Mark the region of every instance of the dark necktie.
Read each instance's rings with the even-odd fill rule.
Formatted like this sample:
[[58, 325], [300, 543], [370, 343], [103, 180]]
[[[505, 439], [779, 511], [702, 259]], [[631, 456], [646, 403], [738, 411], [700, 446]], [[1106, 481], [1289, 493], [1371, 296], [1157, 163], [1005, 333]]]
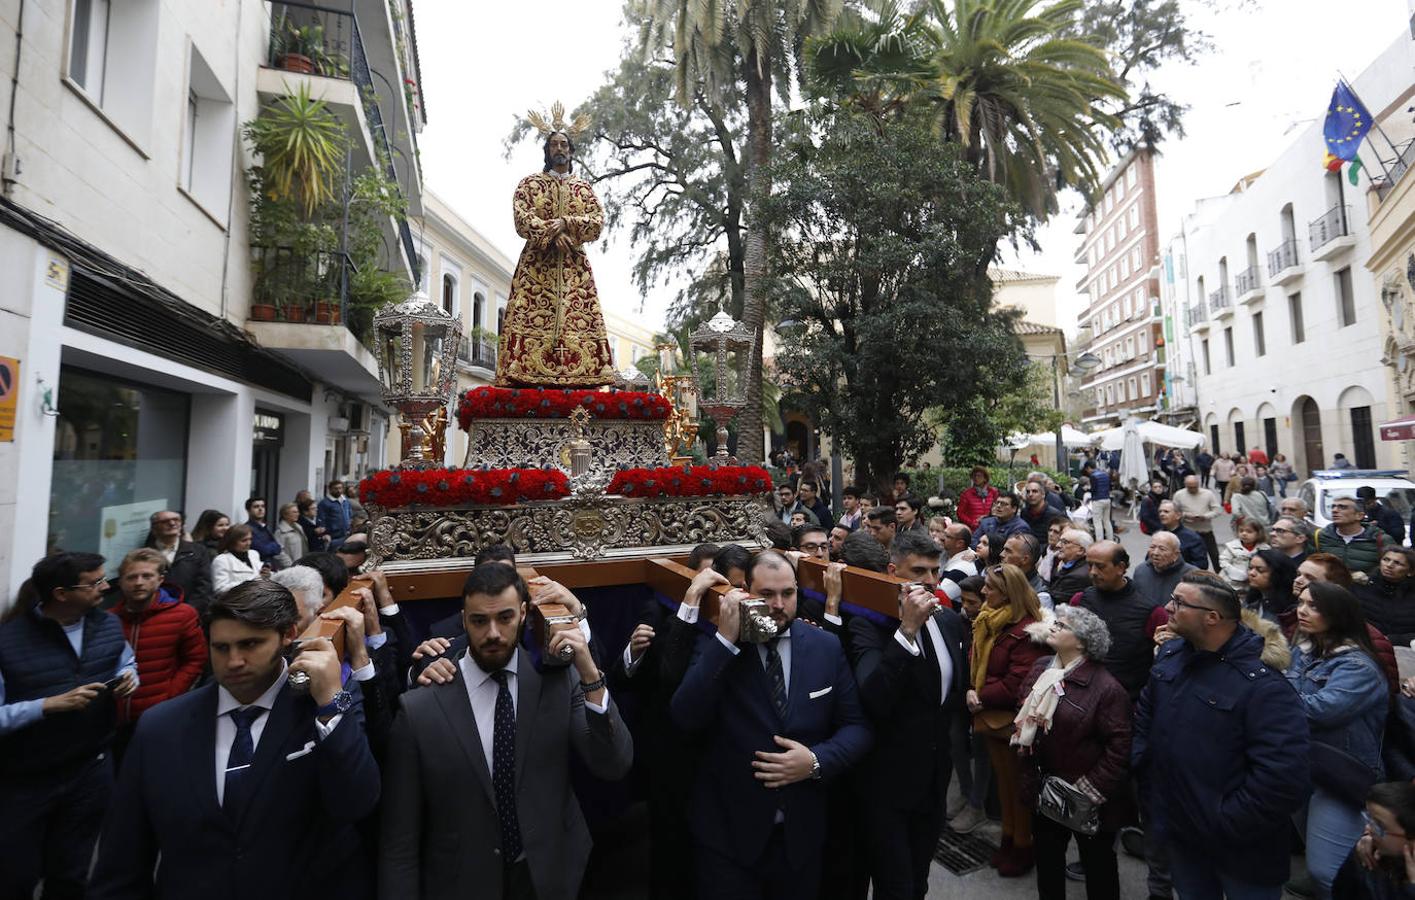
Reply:
[[239, 817], [247, 798], [246, 791], [250, 781], [249, 776], [254, 753], [254, 744], [251, 728], [253, 723], [267, 711], [263, 707], [251, 706], [232, 710], [229, 714], [236, 727], [236, 734], [229, 752], [225, 773], [223, 795], [223, 808], [234, 818]]
[[773, 704], [779, 717], [783, 723], [787, 721], [788, 707], [788, 699], [782, 662], [774, 641], [765, 644], [766, 656], [766, 666], [771, 692]]
[[522, 842], [516, 806], [515, 787], [515, 711], [508, 683], [509, 673], [504, 669], [491, 674], [499, 686], [494, 716], [493, 743], [493, 767], [492, 776], [501, 837], [503, 860], [507, 865], [514, 862], [522, 855]]

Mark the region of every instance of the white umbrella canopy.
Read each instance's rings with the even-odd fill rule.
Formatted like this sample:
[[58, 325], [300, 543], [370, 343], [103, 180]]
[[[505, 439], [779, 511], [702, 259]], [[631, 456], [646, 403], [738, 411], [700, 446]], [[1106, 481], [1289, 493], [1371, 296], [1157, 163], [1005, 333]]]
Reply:
[[[1143, 443], [1186, 449], [1196, 449], [1207, 442], [1201, 433], [1162, 424], [1151, 420], [1147, 421], [1133, 421]], [[1125, 450], [1124, 427], [1115, 427], [1098, 432], [1091, 437], [1100, 438], [1100, 448], [1110, 450]]]
[[1133, 487], [1148, 480], [1147, 458], [1137, 420], [1132, 419], [1126, 422], [1122, 430], [1121, 462], [1119, 475], [1122, 485]]
[[[1055, 444], [1056, 436], [1055, 432], [1042, 432], [1033, 434], [1014, 434], [1007, 438], [1005, 445], [1013, 450], [1032, 445], [1051, 446]], [[1068, 447], [1086, 447], [1093, 446], [1096, 441], [1096, 436], [1081, 431], [1071, 425], [1063, 425], [1061, 430], [1063, 444]]]

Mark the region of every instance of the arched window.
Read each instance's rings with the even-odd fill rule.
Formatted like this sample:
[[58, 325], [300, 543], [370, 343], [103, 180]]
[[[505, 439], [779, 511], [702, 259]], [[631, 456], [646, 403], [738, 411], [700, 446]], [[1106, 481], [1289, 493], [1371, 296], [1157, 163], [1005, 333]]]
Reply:
[[472, 304], [472, 324], [473, 328], [481, 328], [483, 324], [485, 297], [481, 292], [474, 292]]
[[442, 276], [442, 307], [445, 312], [454, 317], [458, 317], [457, 302], [457, 279], [449, 273]]

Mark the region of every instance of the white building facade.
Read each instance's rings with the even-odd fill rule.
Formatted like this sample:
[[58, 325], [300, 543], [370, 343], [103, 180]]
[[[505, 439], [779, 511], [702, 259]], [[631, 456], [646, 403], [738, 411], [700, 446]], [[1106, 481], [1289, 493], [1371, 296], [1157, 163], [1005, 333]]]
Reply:
[[[1242, 179], [1227, 196], [1202, 201], [1167, 246], [1166, 267], [1173, 274], [1175, 303], [1184, 303], [1188, 350], [1192, 360], [1201, 427], [1213, 450], [1246, 451], [1253, 447], [1285, 454], [1300, 474], [1328, 466], [1338, 451], [1359, 467], [1387, 467], [1398, 462], [1393, 450], [1378, 439], [1377, 427], [1392, 410], [1382, 356], [1379, 295], [1365, 262], [1372, 254], [1364, 199], [1371, 182], [1365, 173], [1356, 188], [1348, 183], [1346, 170], [1334, 174], [1323, 169], [1322, 119], [1306, 127], [1266, 171]], [[1401, 39], [1380, 56], [1352, 85], [1371, 109], [1382, 109], [1411, 87], [1409, 39]]]
[[[333, 277], [320, 322], [304, 305], [288, 303], [270, 320], [252, 314], [262, 282], [248, 234], [250, 197], [244, 170], [253, 163], [240, 131], [268, 101], [306, 86], [344, 122], [350, 141], [349, 172], [375, 165], [397, 184], [412, 213], [420, 212], [422, 187], [414, 143], [424, 121], [410, 2], [350, 0], [322, 8], [257, 0], [59, 0], [4, 5], [0, 21], [0, 111], [14, 110], [0, 144], [0, 279], [0, 355], [19, 362], [14, 433], [0, 443], [0, 608], [7, 604], [34, 561], [51, 549], [90, 550], [109, 555], [109, 570], [145, 536], [147, 515], [163, 507], [183, 510], [191, 527], [203, 509], [217, 509], [241, 522], [246, 498], [265, 495], [273, 506], [332, 477], [356, 477], [382, 464], [387, 412], [381, 407], [375, 358], [346, 324], [347, 293]], [[412, 280], [414, 265], [407, 222], [389, 216], [383, 269]], [[293, 52], [282, 36], [301, 29], [304, 54]], [[299, 264], [338, 274], [311, 256]], [[375, 81], [409, 88], [370, 90]]]

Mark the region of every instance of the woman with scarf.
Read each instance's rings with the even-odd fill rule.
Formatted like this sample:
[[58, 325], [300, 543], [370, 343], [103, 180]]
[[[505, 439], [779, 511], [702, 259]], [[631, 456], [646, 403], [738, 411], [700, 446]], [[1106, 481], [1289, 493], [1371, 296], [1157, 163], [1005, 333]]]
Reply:
[[1013, 721], [1022, 698], [1021, 686], [1042, 652], [1027, 635], [1026, 627], [1042, 620], [1041, 604], [1026, 575], [1016, 566], [1007, 564], [991, 566], [985, 572], [982, 590], [984, 605], [974, 620], [970, 658], [970, 689], [966, 696], [967, 707], [974, 717], [974, 732], [985, 737], [989, 758], [996, 776], [1002, 817], [1001, 845], [991, 862], [1002, 877], [1019, 877], [1031, 869], [1033, 860], [1031, 807], [1021, 798], [1018, 757], [1008, 744], [1013, 733]]
[[[1125, 688], [1101, 665], [1112, 644], [1106, 624], [1097, 615], [1079, 606], [1060, 606], [1050, 624], [1040, 623], [1028, 629], [1031, 635], [1051, 648], [1055, 655], [1039, 660], [1022, 686], [1023, 704], [1014, 721], [1018, 730], [1010, 741], [1022, 758], [1023, 796], [1030, 807], [1035, 805], [1042, 782], [1052, 775], [1074, 786], [1099, 806], [1100, 828], [1095, 835], [1075, 834], [1085, 877], [1087, 900], [1120, 900], [1117, 860], [1114, 847], [1116, 833], [1127, 822], [1126, 781], [1131, 742], [1131, 705]], [[1072, 831], [1040, 814], [1034, 820], [1038, 897], [1042, 900], [1066, 900], [1065, 860]]]
[[1381, 746], [1389, 701], [1384, 676], [1357, 600], [1346, 588], [1329, 582], [1311, 582], [1299, 594], [1291, 663], [1285, 674], [1300, 695], [1311, 732], [1313, 790], [1306, 816], [1306, 861], [1321, 898], [1330, 898], [1334, 877], [1363, 833], [1362, 805], [1367, 790], [1383, 776]]
[[1244, 607], [1255, 612], [1263, 619], [1280, 624], [1280, 617], [1289, 616], [1294, 603], [1293, 583], [1298, 573], [1294, 560], [1281, 550], [1266, 548], [1255, 551], [1248, 562], [1247, 577], [1247, 589], [1244, 598]]

